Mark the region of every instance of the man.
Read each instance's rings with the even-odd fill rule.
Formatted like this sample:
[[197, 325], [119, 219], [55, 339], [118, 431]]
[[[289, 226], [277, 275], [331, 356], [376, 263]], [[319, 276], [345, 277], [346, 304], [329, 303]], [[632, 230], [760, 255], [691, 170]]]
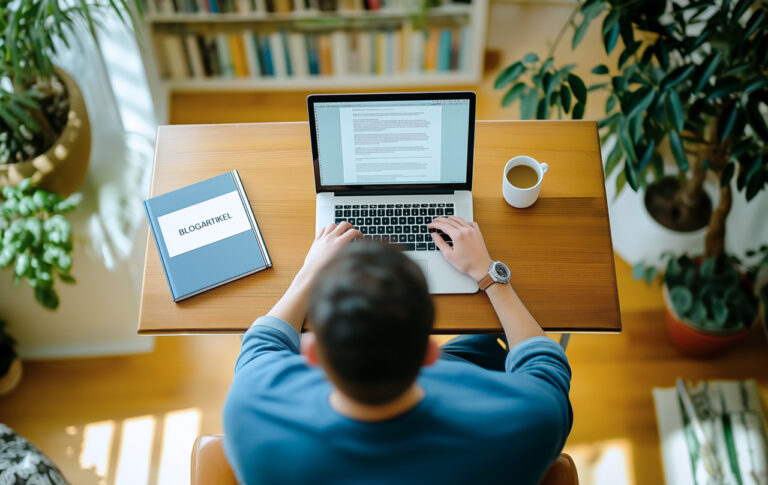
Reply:
[[[245, 335], [224, 411], [225, 452], [240, 482], [249, 484], [358, 483], [537, 483], [560, 452], [572, 425], [572, 412], [569, 401], [570, 369], [562, 348], [546, 336], [508, 283], [491, 284], [485, 290], [502, 324], [510, 350], [507, 354], [492, 336], [466, 337], [443, 347], [443, 356], [429, 337], [435, 311], [424, 278], [416, 264], [395, 249], [373, 244], [347, 244], [362, 235], [346, 222], [324, 228], [315, 238], [303, 265], [285, 294], [266, 316], [258, 318]], [[453, 216], [435, 219], [429, 226], [450, 236], [455, 245], [449, 246], [437, 232], [431, 235], [447, 261], [479, 281], [488, 275], [492, 262], [477, 224]], [[306, 334], [300, 346], [299, 337], [307, 312], [314, 334]]]

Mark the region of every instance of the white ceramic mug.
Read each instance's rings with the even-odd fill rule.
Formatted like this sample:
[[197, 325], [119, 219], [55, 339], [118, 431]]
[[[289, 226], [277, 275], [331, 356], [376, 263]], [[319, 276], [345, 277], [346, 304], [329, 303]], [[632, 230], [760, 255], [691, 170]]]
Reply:
[[[518, 208], [525, 208], [531, 206], [538, 198], [540, 191], [544, 174], [548, 171], [549, 167], [547, 163], [540, 163], [536, 160], [528, 156], [518, 156], [509, 160], [506, 164], [504, 168], [502, 180], [502, 191], [504, 199], [512, 206]], [[537, 184], [529, 188], [520, 188], [512, 185], [507, 178], [507, 174], [510, 169], [519, 165], [525, 165], [530, 167], [535, 170], [538, 176]]]

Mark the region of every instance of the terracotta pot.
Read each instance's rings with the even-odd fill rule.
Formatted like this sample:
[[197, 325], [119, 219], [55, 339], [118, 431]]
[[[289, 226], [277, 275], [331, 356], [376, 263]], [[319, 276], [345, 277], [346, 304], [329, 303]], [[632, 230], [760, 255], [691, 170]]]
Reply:
[[679, 317], [671, 301], [667, 285], [663, 284], [662, 290], [666, 306], [666, 328], [670, 340], [677, 349], [683, 354], [694, 357], [712, 357], [718, 355], [732, 347], [750, 333], [750, 328], [721, 332], [711, 332], [700, 329], [690, 320]]
[[20, 381], [22, 376], [22, 367], [20, 358], [15, 358], [5, 375], [0, 376], [0, 395], [8, 394], [16, 388]]
[[67, 123], [57, 141], [44, 153], [32, 159], [17, 163], [0, 164], [0, 187], [8, 185], [16, 185], [25, 178], [31, 178], [33, 183], [39, 187], [65, 197], [76, 191], [85, 179], [89, 164], [91, 144], [91, 135], [89, 119], [82, 93], [73, 78], [62, 69], [56, 68], [57, 74], [66, 87], [70, 103]]

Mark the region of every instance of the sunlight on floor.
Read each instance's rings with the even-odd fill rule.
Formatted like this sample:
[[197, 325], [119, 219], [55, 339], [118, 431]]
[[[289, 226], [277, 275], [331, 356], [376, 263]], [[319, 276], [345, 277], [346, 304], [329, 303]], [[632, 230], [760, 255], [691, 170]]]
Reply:
[[[79, 464], [81, 469], [93, 473], [98, 479], [99, 485], [184, 485], [189, 483], [190, 458], [192, 446], [196, 437], [200, 432], [202, 413], [197, 407], [168, 412], [163, 415], [149, 415], [133, 417], [120, 421], [111, 420], [89, 423], [82, 427], [82, 443], [80, 447]], [[79, 434], [79, 427], [71, 426], [66, 429], [67, 435], [74, 436]], [[160, 443], [160, 452], [154, 449], [155, 443]], [[162, 441], [157, 440], [158, 434], [162, 434]]]
[[567, 446], [563, 451], [569, 454], [574, 460], [579, 477], [579, 483], [594, 485], [634, 485], [634, 470], [632, 458], [632, 446], [629, 440], [612, 440], [600, 442], [579, 444]]

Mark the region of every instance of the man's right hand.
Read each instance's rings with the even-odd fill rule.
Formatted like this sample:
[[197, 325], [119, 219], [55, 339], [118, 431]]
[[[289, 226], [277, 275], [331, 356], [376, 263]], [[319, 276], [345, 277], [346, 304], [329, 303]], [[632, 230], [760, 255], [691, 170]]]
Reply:
[[441, 230], [453, 240], [453, 248], [437, 233], [431, 233], [431, 237], [444, 256], [454, 267], [480, 281], [487, 274], [492, 261], [477, 223], [465, 221], [462, 217], [450, 216], [448, 217], [436, 217], [428, 226], [429, 228]]

